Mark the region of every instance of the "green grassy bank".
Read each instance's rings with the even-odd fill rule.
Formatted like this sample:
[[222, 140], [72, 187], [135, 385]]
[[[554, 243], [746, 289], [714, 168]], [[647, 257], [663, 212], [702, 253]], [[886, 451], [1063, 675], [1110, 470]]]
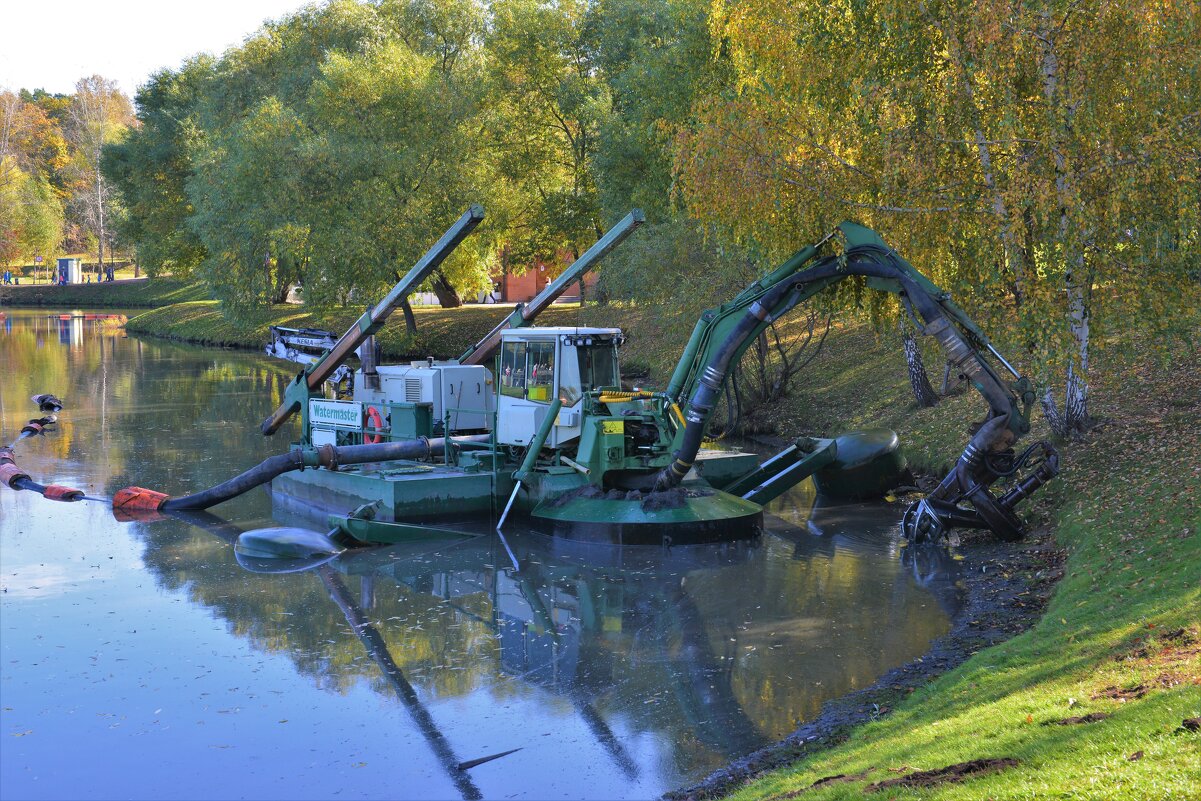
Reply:
[[[763, 777], [732, 794], [739, 799], [936, 798], [940, 799], [1117, 798], [1177, 799], [1201, 797], [1201, 733], [1182, 727], [1183, 721], [1201, 716], [1201, 434], [1201, 361], [1195, 353], [1168, 372], [1148, 365], [1136, 356], [1144, 343], [1131, 343], [1126, 355], [1109, 364], [1095, 386], [1096, 412], [1110, 417], [1084, 444], [1063, 444], [1062, 474], [1022, 514], [1053, 527], [1055, 539], [1068, 553], [1064, 576], [1041, 621], [1025, 634], [985, 651], [913, 694], [890, 715], [854, 731], [843, 745], [803, 758], [791, 767]], [[795, 409], [800, 418], [859, 420], [895, 404], [909, 421], [896, 427], [922, 458], [932, 464], [955, 456], [947, 433], [979, 413], [979, 402], [966, 395], [928, 410], [905, 409], [905, 400], [873, 390], [871, 382], [884, 378], [874, 350], [865, 346], [842, 382], [801, 391], [825, 408]], [[1013, 762], [993, 763], [993, 771], [950, 780], [918, 774], [986, 758]], [[836, 351], [848, 343], [845, 338], [831, 343]], [[1058, 723], [1076, 717], [1087, 722]]]
[[[207, 345], [260, 350], [270, 340], [269, 327], [275, 325], [297, 328], [317, 328], [329, 330], [340, 336], [363, 314], [361, 309], [317, 313], [306, 310], [303, 306], [277, 306], [253, 312], [236, 323], [222, 316], [218, 303], [210, 300], [193, 300], [154, 309], [131, 319], [125, 328], [130, 332]], [[390, 359], [449, 358], [457, 356], [469, 345], [478, 341], [512, 311], [512, 307], [495, 305], [472, 305], [450, 310], [420, 307], [413, 310], [419, 327], [415, 335], [407, 335], [400, 312], [396, 313], [377, 337], [385, 357]], [[540, 325], [583, 325], [580, 307], [576, 304], [553, 307], [540, 317]]]
[[41, 284], [28, 284], [0, 286], [0, 306], [49, 306], [87, 309], [102, 308], [155, 308], [183, 302], [202, 300], [208, 296], [197, 284], [166, 278], [121, 280], [110, 282], [75, 284], [60, 286]]
[[[1184, 720], [1201, 716], [1201, 395], [1201, 358], [1194, 350], [1168, 371], [1149, 365], [1150, 343], [1130, 341], [1101, 355], [1094, 381], [1094, 413], [1110, 418], [1083, 443], [1062, 443], [1062, 475], [1020, 510], [1032, 524], [1049, 528], [1068, 555], [1064, 575], [1041, 622], [1014, 639], [975, 654], [964, 664], [914, 692], [887, 715], [855, 730], [837, 747], [807, 755], [791, 767], [759, 779], [734, 793], [744, 799], [933, 798], [1201, 798], [1201, 735], [1181, 727]], [[780, 435], [827, 435], [858, 426], [883, 425], [897, 429], [912, 462], [940, 473], [956, 458], [984, 406], [973, 391], [952, 393], [932, 409], [917, 409], [908, 388], [903, 357], [894, 337], [881, 338], [864, 325], [833, 329], [821, 352], [801, 375], [790, 396], [758, 418], [772, 421]], [[235, 327], [221, 317], [212, 301], [181, 303], [131, 319], [128, 330], [218, 345], [260, 347], [271, 324], [346, 329], [359, 312], [320, 318], [293, 307], [265, 311], [247, 324]], [[625, 306], [555, 308], [540, 320], [545, 324], [618, 325], [631, 334], [623, 359], [638, 366], [649, 386], [663, 385], [692, 321], [668, 319]], [[509, 310], [495, 307], [470, 307], [458, 310], [418, 309], [419, 334], [409, 338], [397, 318], [380, 337], [390, 358], [455, 355], [485, 334]], [[919, 773], [982, 759], [996, 759], [992, 771], [944, 782]], [[1047, 435], [1037, 412], [1030, 440]], [[1056, 725], [1074, 717], [1092, 721]]]

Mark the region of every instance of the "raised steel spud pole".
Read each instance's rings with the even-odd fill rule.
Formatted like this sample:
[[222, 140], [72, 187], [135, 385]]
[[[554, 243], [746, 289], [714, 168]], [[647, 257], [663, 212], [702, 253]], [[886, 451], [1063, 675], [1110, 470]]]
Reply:
[[520, 305], [485, 337], [462, 354], [459, 359], [460, 363], [468, 365], [479, 365], [489, 360], [498, 346], [503, 330], [531, 325], [537, 316], [548, 307], [572, 284], [578, 281], [608, 254], [646, 221], [642, 209], [634, 209], [616, 224], [557, 278], [526, 304]]
[[378, 331], [398, 305], [437, 268], [458, 245], [484, 219], [484, 209], [478, 205], [473, 205], [460, 217], [392, 289], [385, 298], [365, 313], [348, 329], [322, 358], [305, 368], [286, 388], [284, 400], [276, 411], [261, 424], [261, 433], [271, 435], [306, 403], [311, 394], [370, 336]]

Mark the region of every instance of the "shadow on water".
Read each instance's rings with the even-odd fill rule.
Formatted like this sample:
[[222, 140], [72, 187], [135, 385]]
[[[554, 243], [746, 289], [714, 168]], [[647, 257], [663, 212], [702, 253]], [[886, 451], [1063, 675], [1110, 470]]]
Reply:
[[[298, 520], [258, 491], [217, 508], [219, 514], [148, 523], [117, 523], [96, 504], [51, 505], [0, 488], [0, 540], [6, 568], [3, 680], [23, 701], [3, 717], [15, 729], [34, 719], [42, 741], [24, 737], [1, 754], [6, 795], [29, 794], [73, 737], [86, 737], [91, 747], [78, 749], [78, 772], [107, 793], [128, 795], [133, 783], [161, 797], [180, 797], [171, 769], [206, 772], [216, 795], [290, 796], [346, 792], [379, 797], [647, 797], [695, 780], [729, 760], [781, 738], [832, 698], [868, 684], [890, 668], [913, 659], [943, 632], [957, 601], [956, 562], [899, 547], [894, 508], [879, 504], [815, 508], [811, 489], [800, 488], [773, 503], [761, 537], [718, 545], [616, 548], [554, 538], [514, 526], [509, 539], [521, 568], [514, 569], [493, 535], [352, 551], [308, 571], [268, 575], [244, 570], [229, 545], [244, 529], [298, 523], [320, 530], [322, 521]], [[0, 353], [14, 378], [0, 390], [0, 435], [20, 429], [30, 393], [52, 391], [68, 402], [56, 431], [31, 443], [24, 469], [76, 481], [96, 495], [141, 482], [176, 494], [211, 485], [285, 447], [253, 433], [278, 396], [287, 375], [254, 356], [127, 339], [112, 330], [67, 328], [11, 313], [12, 332], [0, 338]], [[174, 728], [149, 739], [43, 710], [61, 707], [77, 682], [90, 704], [107, 709], [150, 705], [179, 710]], [[236, 750], [197, 747], [194, 738], [227, 723], [212, 698], [229, 687], [248, 697], [237, 706], [237, 729], [221, 729]], [[131, 685], [98, 681], [83, 668], [118, 648]], [[48, 626], [72, 633], [64, 647], [32, 662], [25, 657]], [[287, 746], [277, 745], [280, 721], [323, 709], [310, 731], [289, 723]], [[121, 759], [134, 755], [163, 772], [123, 773]], [[206, 685], [191, 666], [201, 662], [213, 677]], [[62, 794], [84, 787], [55, 776]], [[261, 666], [247, 671], [247, 649]], [[105, 557], [126, 552], [124, 567]], [[95, 567], [113, 574], [97, 584]]]

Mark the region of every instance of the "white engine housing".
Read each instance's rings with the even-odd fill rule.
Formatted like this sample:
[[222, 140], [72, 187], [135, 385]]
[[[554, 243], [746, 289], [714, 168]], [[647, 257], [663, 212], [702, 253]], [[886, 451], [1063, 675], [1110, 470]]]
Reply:
[[407, 366], [387, 365], [378, 367], [379, 389], [367, 389], [361, 370], [356, 371], [354, 382], [354, 400], [364, 403], [431, 403], [434, 425], [445, 421], [448, 410], [450, 415], [450, 432], [489, 430], [494, 406], [491, 371], [481, 365], [462, 365], [455, 361], [416, 361]]

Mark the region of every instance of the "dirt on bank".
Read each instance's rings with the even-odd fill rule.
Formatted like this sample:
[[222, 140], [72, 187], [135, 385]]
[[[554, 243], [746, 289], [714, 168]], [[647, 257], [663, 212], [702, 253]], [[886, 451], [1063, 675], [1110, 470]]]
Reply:
[[852, 728], [887, 715], [911, 692], [966, 661], [973, 654], [1025, 631], [1040, 618], [1057, 582], [1062, 576], [1066, 553], [1055, 545], [1050, 531], [1044, 528], [1031, 532], [1025, 540], [1015, 543], [1000, 542], [984, 532], [967, 535], [959, 548], [948, 549], [930, 545], [907, 546], [906, 559], [928, 560], [933, 565], [944, 559], [960, 559], [960, 581], [955, 588], [958, 612], [952, 618], [950, 631], [933, 642], [928, 652], [919, 658], [885, 673], [871, 686], [826, 703], [817, 718], [803, 723], [783, 741], [748, 755], [715, 772], [697, 784], [664, 794], [671, 801], [690, 801], [724, 796], [756, 777], [846, 740]]

